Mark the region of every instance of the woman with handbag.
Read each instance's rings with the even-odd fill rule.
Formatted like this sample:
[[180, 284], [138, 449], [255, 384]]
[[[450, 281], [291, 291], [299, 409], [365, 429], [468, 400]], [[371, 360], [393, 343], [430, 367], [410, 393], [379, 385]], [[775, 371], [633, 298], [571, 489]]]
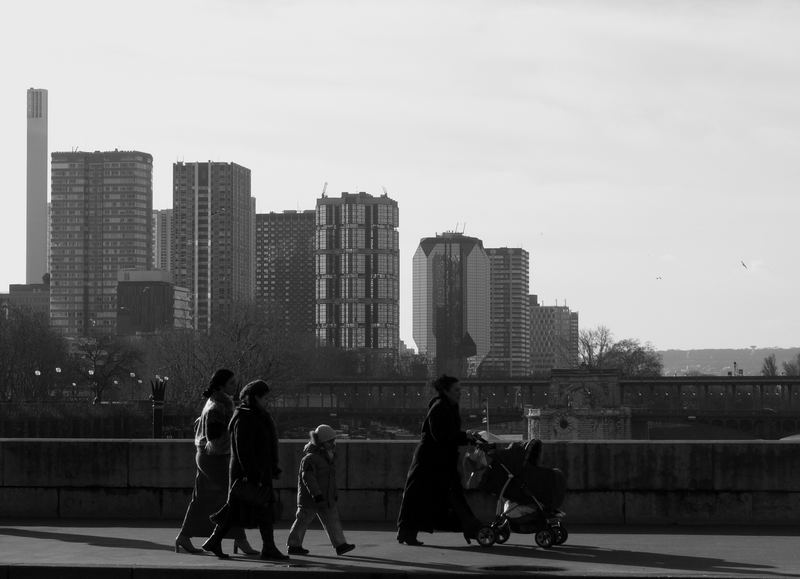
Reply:
[[274, 541], [274, 510], [276, 506], [276, 498], [272, 480], [278, 478], [281, 471], [278, 465], [278, 439], [275, 424], [267, 410], [269, 387], [263, 380], [256, 380], [246, 385], [240, 394], [241, 404], [234, 414], [230, 424], [232, 450], [230, 466], [230, 489], [227, 502], [223, 508], [211, 517], [216, 526], [212, 535], [201, 547], [205, 550], [213, 553], [220, 558], [229, 558], [221, 549], [221, 541], [231, 527], [259, 528], [263, 543], [260, 557], [265, 560], [284, 561], [290, 558], [278, 550]]
[[[231, 443], [228, 427], [234, 412], [233, 396], [236, 383], [233, 372], [225, 368], [216, 370], [203, 396], [207, 399], [202, 412], [195, 424], [195, 438], [197, 471], [191, 500], [178, 536], [175, 541], [175, 553], [182, 549], [189, 553], [202, 553], [203, 551], [194, 547], [191, 541], [191, 537], [208, 537], [212, 532], [214, 526], [209, 517], [224, 505], [228, 495]], [[234, 539], [234, 551], [242, 550], [245, 554], [258, 554], [247, 541], [244, 529], [240, 527], [234, 527], [227, 533], [227, 537]]]

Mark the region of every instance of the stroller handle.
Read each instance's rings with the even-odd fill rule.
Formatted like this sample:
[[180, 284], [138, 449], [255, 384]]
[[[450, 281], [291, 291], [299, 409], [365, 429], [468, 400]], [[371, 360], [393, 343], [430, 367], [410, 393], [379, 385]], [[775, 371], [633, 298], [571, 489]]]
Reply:
[[473, 434], [473, 441], [477, 447], [483, 450], [494, 448], [497, 444], [490, 442], [484, 438], [477, 432]]

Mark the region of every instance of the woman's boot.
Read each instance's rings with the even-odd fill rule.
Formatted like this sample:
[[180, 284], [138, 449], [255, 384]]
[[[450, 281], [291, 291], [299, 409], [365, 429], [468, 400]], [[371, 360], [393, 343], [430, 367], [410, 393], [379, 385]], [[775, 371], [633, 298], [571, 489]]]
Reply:
[[281, 561], [285, 561], [289, 560], [289, 556], [285, 555], [279, 551], [274, 542], [274, 530], [272, 524], [268, 525], [264, 525], [259, 528], [263, 544], [260, 556], [261, 560]]
[[220, 559], [228, 559], [231, 557], [222, 551], [222, 540], [227, 532], [227, 528], [217, 525], [214, 530], [211, 537], [201, 546], [204, 551], [210, 552], [217, 556]]
[[417, 532], [415, 529], [414, 531], [401, 527], [398, 531], [397, 537], [397, 541], [401, 544], [405, 544], [411, 546], [421, 546], [424, 544], [417, 539]]

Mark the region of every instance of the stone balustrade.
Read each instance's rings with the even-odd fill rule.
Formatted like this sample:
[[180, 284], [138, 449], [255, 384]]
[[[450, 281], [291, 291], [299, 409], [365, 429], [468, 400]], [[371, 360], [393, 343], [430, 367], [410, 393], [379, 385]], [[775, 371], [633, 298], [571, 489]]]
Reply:
[[[570, 521], [582, 523], [618, 524], [678, 523], [685, 524], [796, 524], [800, 517], [800, 441], [735, 441], [583, 441], [545, 443], [541, 464], [560, 468], [566, 475], [569, 490], [564, 508]], [[34, 518], [151, 519], [180, 520], [190, 497], [195, 471], [193, 443], [182, 440], [0, 439], [0, 517], [8, 519]], [[406, 441], [342, 441], [338, 446], [338, 477], [342, 519], [356, 521], [394, 521], [415, 443]], [[280, 444], [282, 475], [277, 484], [286, 519], [291, 517], [295, 501], [297, 469], [304, 441], [284, 441]], [[469, 498], [481, 518], [490, 518], [494, 508], [494, 498], [473, 491]]]

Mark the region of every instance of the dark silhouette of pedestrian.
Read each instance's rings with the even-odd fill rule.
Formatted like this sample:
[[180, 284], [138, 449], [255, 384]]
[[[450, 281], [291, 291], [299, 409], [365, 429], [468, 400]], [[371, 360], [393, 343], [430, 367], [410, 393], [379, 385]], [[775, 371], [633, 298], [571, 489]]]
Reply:
[[343, 555], [353, 550], [355, 546], [346, 542], [337, 506], [338, 490], [336, 479], [336, 432], [330, 425], [322, 424], [309, 433], [310, 440], [303, 450], [304, 455], [300, 463], [298, 476], [297, 513], [287, 541], [289, 555], [306, 555], [310, 552], [302, 547], [306, 531], [315, 518], [319, 519], [338, 555]]
[[[207, 537], [212, 534], [214, 526], [210, 519], [211, 515], [219, 511], [226, 502], [228, 493], [231, 441], [228, 426], [234, 412], [233, 395], [237, 384], [233, 372], [224, 368], [216, 371], [203, 395], [207, 399], [202, 412], [195, 424], [195, 438], [197, 471], [191, 500], [178, 536], [175, 541], [175, 553], [179, 552], [181, 548], [190, 553], [199, 553], [203, 551], [194, 547], [191, 541], [191, 537]], [[234, 539], [234, 550], [250, 554], [258, 554], [248, 543], [244, 529], [240, 527], [232, 527], [226, 537]]]
[[278, 463], [278, 439], [275, 424], [267, 409], [269, 385], [261, 379], [246, 384], [241, 393], [241, 405], [235, 412], [230, 424], [232, 451], [230, 466], [230, 478], [231, 490], [238, 482], [238, 487], [255, 488], [257, 494], [269, 497], [261, 503], [234, 496], [234, 492], [229, 492], [227, 504], [211, 518], [216, 524], [213, 534], [202, 546], [204, 550], [212, 552], [220, 558], [229, 558], [221, 549], [221, 540], [232, 526], [240, 526], [246, 528], [259, 528], [263, 543], [260, 557], [265, 560], [282, 561], [289, 558], [277, 549], [274, 540], [274, 512], [276, 500], [272, 480], [278, 478], [281, 472]]
[[438, 394], [430, 403], [423, 425], [421, 440], [415, 451], [408, 475], [398, 520], [398, 542], [414, 546], [422, 545], [416, 535], [421, 531], [431, 533], [435, 530], [462, 530], [468, 543], [472, 538], [476, 538], [480, 523], [471, 510], [464, 495], [457, 467], [459, 446], [467, 445], [475, 439], [473, 433], [462, 431], [459, 405], [461, 389], [457, 378], [443, 375], [432, 383]]

